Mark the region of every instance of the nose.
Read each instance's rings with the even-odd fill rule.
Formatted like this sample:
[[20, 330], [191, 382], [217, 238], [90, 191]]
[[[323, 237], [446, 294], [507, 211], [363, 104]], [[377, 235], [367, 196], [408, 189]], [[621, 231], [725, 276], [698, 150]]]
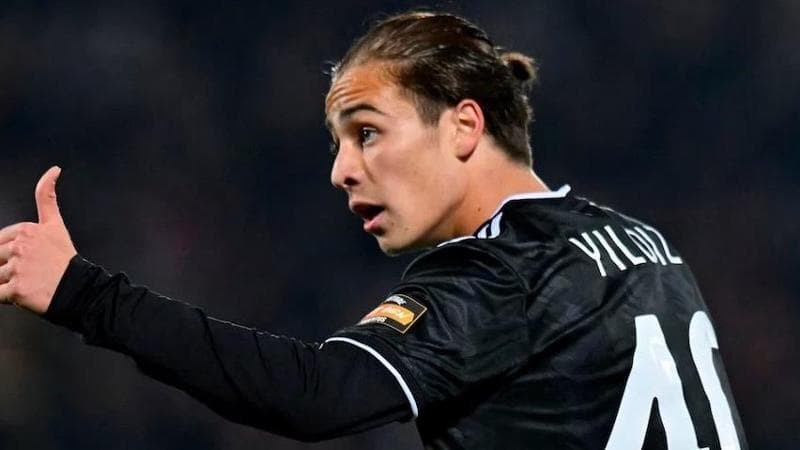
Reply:
[[337, 189], [347, 190], [359, 184], [363, 176], [363, 168], [360, 152], [345, 145], [341, 145], [333, 164], [331, 171], [331, 182]]

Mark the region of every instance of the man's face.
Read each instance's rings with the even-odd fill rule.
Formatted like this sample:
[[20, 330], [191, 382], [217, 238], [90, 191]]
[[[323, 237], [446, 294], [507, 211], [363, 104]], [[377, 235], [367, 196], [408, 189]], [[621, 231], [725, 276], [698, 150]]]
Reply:
[[453, 215], [463, 199], [466, 185], [459, 163], [452, 150], [456, 129], [445, 110], [437, 125], [427, 125], [420, 119], [414, 104], [389, 78], [378, 64], [370, 63], [349, 68], [337, 77], [326, 99], [327, 122], [338, 150], [332, 169], [331, 182], [347, 193], [350, 209], [362, 218], [364, 230], [376, 237], [382, 250], [389, 254], [430, 246], [453, 237], [455, 232]]

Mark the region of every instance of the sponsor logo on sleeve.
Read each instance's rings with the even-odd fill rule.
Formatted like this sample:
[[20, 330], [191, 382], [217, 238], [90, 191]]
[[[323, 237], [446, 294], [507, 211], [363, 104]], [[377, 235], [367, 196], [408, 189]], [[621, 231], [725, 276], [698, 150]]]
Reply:
[[416, 321], [426, 312], [427, 308], [409, 296], [401, 294], [396, 294], [389, 297], [385, 300], [377, 307], [361, 319], [358, 325], [364, 325], [368, 324], [379, 323], [390, 327], [401, 333], [406, 333]]

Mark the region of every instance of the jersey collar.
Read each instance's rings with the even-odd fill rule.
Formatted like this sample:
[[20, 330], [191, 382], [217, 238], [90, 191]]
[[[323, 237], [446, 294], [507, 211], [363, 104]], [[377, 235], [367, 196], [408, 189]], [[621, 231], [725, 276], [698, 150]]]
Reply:
[[[539, 192], [531, 192], [514, 194], [503, 199], [495, 211], [490, 217], [490, 224], [496, 223], [497, 232], [499, 232], [499, 221], [500, 217], [498, 215], [504, 206], [509, 202], [517, 200], [526, 200], [549, 199], [564, 198], [569, 193], [571, 189], [570, 185], [566, 184], [555, 191]], [[439, 243], [436, 247], [440, 247], [444, 245], [468, 239], [477, 238], [474, 234], [472, 235], [462, 236]], [[485, 228], [490, 225], [482, 225], [476, 233]]]
[[571, 185], [565, 184], [555, 191], [539, 192], [531, 192], [514, 194], [505, 198], [490, 217], [494, 217], [508, 202], [518, 200], [552, 199], [559, 198], [564, 198], [571, 191]]

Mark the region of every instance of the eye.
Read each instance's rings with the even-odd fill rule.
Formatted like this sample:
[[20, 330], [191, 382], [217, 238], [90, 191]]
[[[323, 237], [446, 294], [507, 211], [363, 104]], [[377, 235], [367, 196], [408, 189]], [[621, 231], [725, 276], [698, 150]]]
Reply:
[[329, 145], [329, 151], [331, 155], [335, 157], [338, 154], [339, 150], [339, 142], [335, 140], [332, 140]]
[[367, 145], [371, 143], [377, 136], [378, 132], [375, 128], [367, 127], [361, 127], [359, 130], [359, 142], [361, 146]]

